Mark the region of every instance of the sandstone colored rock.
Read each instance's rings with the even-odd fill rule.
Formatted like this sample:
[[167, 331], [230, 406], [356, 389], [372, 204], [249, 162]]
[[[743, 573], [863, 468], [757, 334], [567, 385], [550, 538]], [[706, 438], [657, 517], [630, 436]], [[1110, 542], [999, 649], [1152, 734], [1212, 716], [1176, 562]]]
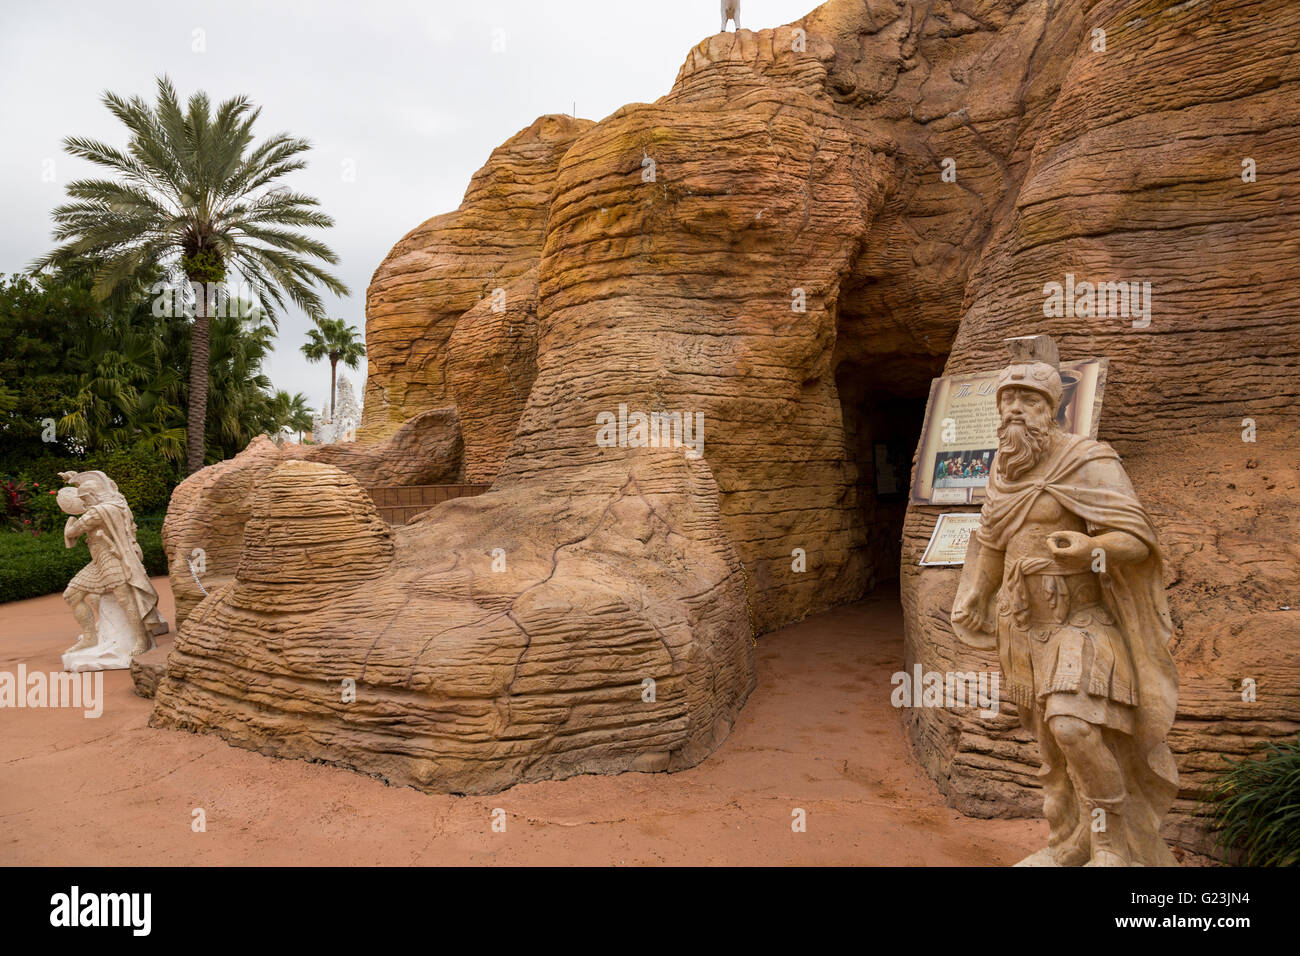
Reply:
[[[235, 579], [199, 607], [178, 635], [157, 693], [152, 725], [206, 731], [268, 754], [326, 760], [410, 786], [462, 793], [492, 792], [521, 781], [588, 772], [677, 769], [697, 763], [724, 738], [753, 685], [753, 642], [745, 611], [744, 577], [734, 552], [719, 531], [716, 490], [706, 468], [669, 453], [646, 453], [608, 462], [586, 481], [548, 483], [543, 496], [526, 487], [447, 502], [403, 528], [388, 529], [354, 480], [329, 466], [290, 460], [262, 480]], [[510, 557], [495, 571], [493, 546]]]
[[503, 287], [503, 301], [498, 304], [491, 298], [485, 299], [461, 316], [446, 345], [446, 372], [448, 385], [458, 411], [464, 440], [465, 480], [471, 482], [492, 482], [511, 449], [513, 438], [536, 376], [537, 338], [537, 287], [535, 270]]
[[[1300, 630], [1294, 610], [1300, 578], [1300, 487], [1292, 453], [1300, 429], [1293, 410], [1300, 384], [1287, 370], [1300, 355], [1300, 333], [1290, 301], [1297, 260], [1285, 253], [1289, 197], [1300, 188], [1300, 174], [1285, 160], [1300, 133], [1300, 105], [1279, 88], [1298, 76], [1294, 62], [1278, 73], [1273, 65], [1300, 22], [1294, 7], [1272, 2], [1261, 19], [1234, 2], [1214, 9], [1111, 2], [1082, 9], [1060, 4], [1042, 22], [1034, 69], [1025, 73], [1028, 96], [1010, 120], [976, 125], [1011, 188], [1009, 199], [989, 224], [980, 259], [967, 282], [962, 322], [946, 367], [947, 374], [998, 367], [1003, 336], [1050, 332], [1065, 356], [1106, 355], [1112, 360], [1099, 437], [1114, 445], [1162, 537], [1175, 633], [1172, 650], [1180, 676], [1179, 713], [1169, 737], [1183, 784], [1165, 835], [1196, 849], [1209, 846], [1194, 811], [1207, 778], [1261, 739], [1293, 738], [1300, 724]], [[1036, 747], [1017, 731], [983, 727], [969, 715], [930, 709], [909, 712], [917, 753], [956, 808], [978, 815], [1037, 813]], [[956, 572], [915, 567], [938, 509], [915, 508], [908, 515], [902, 564], [908, 666], [964, 670], [990, 663], [957, 647], [941, 613], [951, 604]], [[1135, 328], [1128, 317], [1047, 318], [1042, 311], [1044, 283], [1063, 281], [1067, 272], [1086, 279], [1150, 281], [1153, 306], [1149, 328]], [[1272, 172], [1249, 184], [1241, 179], [1245, 156]], [[1091, 29], [1105, 29], [1107, 53], [1089, 53]], [[1242, 699], [1247, 679], [1263, 688], [1252, 703]], [[1243, 441], [1247, 418], [1259, 426], [1252, 442]], [[1065, 67], [1052, 70], [1046, 53], [1054, 49]]]
[[[357, 645], [368, 647], [384, 624], [374, 609], [411, 601], [427, 614], [388, 633], [438, 649], [426, 665], [476, 704], [453, 718], [440, 697], [412, 696], [386, 675], [373, 691], [380, 736], [356, 735], [307, 675], [357, 657], [334, 613], [327, 643], [313, 644], [327, 617], [316, 609], [259, 624], [264, 599], [253, 585], [205, 606], [205, 630], [184, 629], [157, 704], [158, 721], [216, 731], [243, 745], [385, 770], [439, 789], [468, 778], [487, 788], [579, 770], [661, 765], [662, 732], [645, 729], [634, 747], [610, 732], [581, 759], [554, 741], [544, 720], [532, 732], [484, 715], [511, 639], [504, 623], [458, 602], [448, 606], [459, 640], [476, 633], [491, 651], [482, 671], [465, 670], [427, 602], [506, 533], [525, 556], [578, 536], [590, 567], [613, 560], [621, 581], [678, 608], [677, 577], [698, 552], [735, 553], [749, 606], [727, 605], [762, 632], [856, 596], [900, 566], [908, 668], [971, 670], [997, 663], [957, 644], [948, 622], [958, 571], [915, 566], [939, 508], [901, 508], [873, 489], [873, 445], [915, 429], [930, 377], [1001, 367], [1006, 336], [1050, 332], [1065, 358], [1100, 355], [1112, 360], [1099, 437], [1115, 446], [1164, 543], [1181, 708], [1169, 737], [1183, 785], [1165, 836], [1203, 849], [1193, 800], [1222, 755], [1300, 731], [1298, 484], [1294, 462], [1300, 385], [1294, 249], [1300, 104], [1291, 93], [1300, 65], [1289, 52], [1300, 14], [1285, 2], [1159, 5], [1131, 0], [960, 3], [831, 0], [788, 28], [712, 36], [691, 49], [672, 89], [656, 103], [625, 106], [597, 124], [546, 116], [492, 154], [458, 211], [430, 220], [403, 238], [376, 272], [367, 303], [371, 366], [362, 443], [382, 440], [419, 412], [456, 407], [464, 435], [465, 475], [496, 482], [488, 495], [439, 507], [413, 528], [395, 531], [395, 568], [425, 567], [435, 578], [377, 576], [376, 597], [345, 599]], [[587, 522], [624, 496], [632, 450], [596, 444], [598, 415], [632, 411], [704, 415], [703, 458], [677, 460], [706, 482], [665, 484], [661, 508], [711, 516], [678, 551], [625, 555], [626, 535], [591, 537]], [[928, 707], [906, 712], [917, 755], [956, 808], [980, 815], [1039, 813], [1035, 748], [1013, 719], [987, 724], [970, 713]], [[1128, 317], [1045, 317], [1042, 287], [1068, 274], [1091, 280], [1151, 282], [1151, 326], [1135, 328]], [[503, 602], [555, 598], [536, 626], [567, 639], [546, 649], [548, 668], [592, 659], [575, 644], [606, 590], [567, 568], [553, 588], [494, 592]], [[643, 633], [651, 606], [642, 601], [608, 618], [628, 636]], [[278, 650], [284, 631], [302, 635], [292, 679]], [[456, 602], [501, 578], [474, 572]], [[704, 740], [710, 712], [702, 703], [689, 739]], [[724, 684], [726, 701], [743, 700], [740, 677]], [[293, 709], [287, 699], [310, 689], [312, 705]], [[1247, 677], [1260, 689], [1254, 703], [1241, 699]], [[408, 648], [390, 660], [397, 673], [413, 657]], [[1094, 51], [1094, 28], [1105, 29], [1106, 52]], [[1254, 181], [1242, 181], [1244, 158], [1257, 165]], [[186, 482], [172, 510], [190, 508]]]
[[242, 551], [244, 526], [251, 513], [253, 498], [261, 482], [281, 463], [293, 458], [331, 463], [352, 475], [364, 487], [460, 482], [463, 475], [463, 454], [458, 420], [454, 409], [433, 409], [412, 417], [383, 441], [362, 445], [355, 443], [319, 445], [276, 444], [265, 436], [258, 436], [235, 458], [204, 468], [181, 483], [173, 492], [162, 532], [179, 627], [206, 594], [231, 581]]
[[170, 650], [170, 643], [165, 646], [159, 645], [148, 651], [132, 658], [130, 668], [134, 692], [140, 697], [151, 699], [155, 696], [157, 685], [165, 674], [167, 657]]
[[446, 369], [446, 347], [460, 317], [537, 267], [556, 168], [574, 138], [593, 123], [558, 114], [539, 118], [492, 153], [486, 165], [474, 175], [459, 210], [429, 219], [402, 239], [377, 268], [367, 293], [367, 378], [360, 441], [380, 440], [418, 413], [452, 404]]
[[369, 443], [349, 442], [301, 446], [288, 443], [281, 447], [281, 458], [292, 457], [334, 465], [351, 475], [364, 487], [434, 484], [456, 482], [464, 479], [464, 456], [460, 422], [455, 407], [427, 410], [411, 417], [382, 441]]

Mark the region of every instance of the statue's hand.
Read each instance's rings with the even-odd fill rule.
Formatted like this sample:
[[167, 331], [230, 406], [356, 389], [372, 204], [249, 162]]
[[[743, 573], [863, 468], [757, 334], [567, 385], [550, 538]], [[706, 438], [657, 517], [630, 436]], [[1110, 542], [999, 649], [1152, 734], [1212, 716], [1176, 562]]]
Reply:
[[1093, 556], [1092, 552], [1097, 546], [1093, 538], [1083, 533], [1071, 531], [1058, 531], [1047, 535], [1047, 544], [1053, 558], [1062, 565], [1082, 567], [1088, 565]]
[[955, 602], [950, 618], [954, 634], [966, 645], [974, 648], [988, 650], [996, 648], [996, 639], [993, 635], [994, 625], [992, 618], [985, 609], [990, 602], [980, 599], [979, 595], [969, 594]]
[[969, 630], [984, 633], [993, 633], [993, 623], [985, 608], [985, 602], [980, 601], [977, 595], [967, 595], [954, 605], [950, 617], [952, 622]]

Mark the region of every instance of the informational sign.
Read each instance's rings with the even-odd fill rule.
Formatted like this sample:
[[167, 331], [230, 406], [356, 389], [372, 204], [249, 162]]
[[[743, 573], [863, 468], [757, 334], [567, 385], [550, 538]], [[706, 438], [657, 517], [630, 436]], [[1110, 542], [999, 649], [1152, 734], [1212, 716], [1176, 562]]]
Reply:
[[919, 562], [920, 566], [953, 565], [963, 565], [970, 536], [979, 527], [980, 512], [940, 513], [929, 542]]
[[[979, 503], [984, 497], [997, 444], [998, 415], [995, 395], [996, 383], [1001, 370], [933, 379], [911, 489], [911, 503], [923, 505], [955, 505]], [[1064, 389], [1056, 420], [1065, 431], [1096, 438], [1109, 359], [1099, 358], [1060, 364]]]

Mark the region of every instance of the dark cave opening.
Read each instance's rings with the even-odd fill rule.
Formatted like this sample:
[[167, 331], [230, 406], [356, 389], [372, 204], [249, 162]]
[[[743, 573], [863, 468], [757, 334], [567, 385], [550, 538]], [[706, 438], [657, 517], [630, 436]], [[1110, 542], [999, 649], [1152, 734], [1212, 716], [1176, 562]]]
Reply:
[[856, 475], [857, 500], [862, 520], [869, 587], [896, 587], [900, 576], [901, 538], [909, 496], [912, 462], [920, 438], [931, 380], [942, 373], [945, 357], [919, 354], [874, 356], [842, 361], [836, 369], [836, 384], [841, 404], [846, 456], [851, 475]]

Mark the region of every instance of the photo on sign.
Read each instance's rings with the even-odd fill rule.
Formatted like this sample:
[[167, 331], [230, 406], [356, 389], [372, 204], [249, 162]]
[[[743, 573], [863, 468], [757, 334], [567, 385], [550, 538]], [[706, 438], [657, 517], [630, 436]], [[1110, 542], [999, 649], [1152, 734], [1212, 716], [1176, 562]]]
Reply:
[[937, 455], [933, 478], [933, 487], [944, 488], [986, 486], [993, 456], [996, 448], [962, 452], [944, 452]]

